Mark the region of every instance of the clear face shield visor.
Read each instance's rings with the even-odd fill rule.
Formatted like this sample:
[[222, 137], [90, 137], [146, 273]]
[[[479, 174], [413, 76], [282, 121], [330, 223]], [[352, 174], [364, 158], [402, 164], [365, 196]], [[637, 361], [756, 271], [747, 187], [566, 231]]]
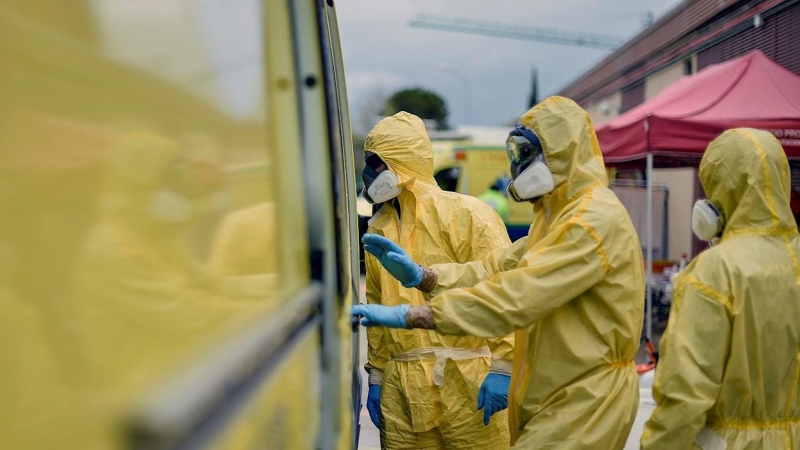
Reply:
[[544, 156], [542, 150], [531, 143], [527, 138], [520, 136], [509, 136], [506, 142], [506, 148], [507, 156], [512, 167], [521, 168], [535, 162], [544, 162]]
[[529, 129], [518, 123], [510, 133], [506, 141], [506, 151], [512, 170], [512, 176], [516, 178], [523, 169], [534, 162], [542, 162], [544, 158], [542, 147], [537, 135]]
[[555, 184], [553, 176], [546, 164], [542, 147], [537, 135], [529, 129], [518, 123], [510, 133], [506, 141], [506, 149], [513, 180], [509, 186], [507, 192], [512, 199], [518, 202], [531, 201], [535, 202], [543, 195], [552, 191]]

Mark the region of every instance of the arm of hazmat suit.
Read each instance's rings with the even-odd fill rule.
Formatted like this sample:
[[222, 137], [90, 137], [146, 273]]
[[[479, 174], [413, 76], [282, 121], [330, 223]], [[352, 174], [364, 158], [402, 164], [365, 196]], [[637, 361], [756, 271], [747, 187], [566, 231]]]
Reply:
[[466, 287], [471, 287], [484, 280], [488, 280], [497, 273], [515, 268], [525, 253], [528, 238], [524, 237], [516, 241], [509, 246], [496, 249], [488, 253], [481, 259], [461, 264], [455, 263], [435, 264], [430, 267], [437, 275], [437, 281], [435, 286], [430, 292], [424, 293], [426, 301], [450, 289]]
[[662, 355], [656, 371], [653, 391], [657, 406], [646, 426], [640, 442], [643, 449], [661, 449], [692, 448], [696, 436], [705, 424], [707, 414], [716, 402], [730, 348], [729, 344], [731, 336], [730, 300], [709, 285], [701, 282], [690, 271], [676, 281], [676, 293], [667, 329], [660, 346]]
[[[515, 269], [500, 272], [470, 288], [462, 288], [446, 291], [430, 301], [436, 331], [450, 335], [502, 336], [514, 331], [529, 326], [552, 311], [572, 300], [605, 278], [609, 265], [597, 234], [590, 232], [590, 228], [580, 220], [570, 220], [551, 232], [522, 255]], [[475, 276], [474, 266], [434, 267], [440, 279], [453, 280]], [[519, 248], [511, 247], [512, 254], [520, 252]]]

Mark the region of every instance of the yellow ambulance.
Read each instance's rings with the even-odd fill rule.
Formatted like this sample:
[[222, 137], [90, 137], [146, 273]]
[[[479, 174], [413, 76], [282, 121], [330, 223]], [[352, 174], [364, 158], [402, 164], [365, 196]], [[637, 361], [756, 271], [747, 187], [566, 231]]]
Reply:
[[0, 449], [353, 449], [359, 409], [358, 349], [348, 310], [358, 295], [354, 169], [349, 117], [333, 0], [179, 0], [10, 0], [0, 3], [0, 344]]

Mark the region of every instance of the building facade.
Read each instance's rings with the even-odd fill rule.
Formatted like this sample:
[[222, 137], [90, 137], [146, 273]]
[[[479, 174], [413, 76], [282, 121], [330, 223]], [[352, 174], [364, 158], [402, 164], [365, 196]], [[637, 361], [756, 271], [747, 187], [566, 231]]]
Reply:
[[[741, 56], [752, 50], [758, 50], [800, 76], [800, 0], [685, 0], [653, 24], [561, 90], [559, 94], [573, 99], [587, 110], [596, 126], [609, 121], [658, 95], [665, 88], [683, 76], [693, 74], [709, 66]], [[669, 188], [669, 259], [678, 259], [682, 253], [695, 254], [702, 248], [691, 233], [691, 209], [695, 199], [704, 196], [694, 168], [656, 169], [653, 181], [666, 183]], [[793, 166], [793, 188], [800, 191], [800, 167]]]

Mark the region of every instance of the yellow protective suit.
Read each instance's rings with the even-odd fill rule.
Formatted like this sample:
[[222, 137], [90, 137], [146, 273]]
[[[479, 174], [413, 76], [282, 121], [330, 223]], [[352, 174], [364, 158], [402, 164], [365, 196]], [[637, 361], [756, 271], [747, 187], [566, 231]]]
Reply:
[[514, 370], [509, 399], [511, 433], [515, 448], [536, 449], [621, 449], [626, 441], [638, 407], [638, 380], [633, 361], [638, 349], [643, 316], [644, 278], [640, 244], [627, 212], [608, 187], [603, 162], [590, 118], [576, 103], [561, 97], [551, 97], [523, 114], [519, 121], [540, 136], [546, 163], [554, 177], [555, 189], [534, 204], [535, 218], [527, 237], [478, 261], [462, 265], [452, 264], [431, 266], [438, 275], [438, 284], [430, 294], [436, 330], [443, 334], [497, 336], [517, 330]]
[[642, 435], [642, 449], [726, 448], [715, 444], [727, 444], [727, 449], [800, 449], [800, 360], [800, 239], [789, 206], [790, 180], [788, 161], [780, 144], [770, 133], [751, 129], [734, 129], [724, 133], [710, 144], [700, 165], [700, 178], [708, 198], [724, 215], [726, 222], [719, 244], [700, 254], [675, 280], [674, 296], [667, 329], [660, 346], [662, 356], [655, 374], [654, 395], [657, 406]]
[[[375, 327], [368, 329], [369, 354], [367, 368], [384, 370], [381, 403], [383, 418], [382, 442], [385, 449], [434, 449], [438, 448], [481, 449], [505, 449], [509, 443], [506, 412], [495, 413], [487, 427], [483, 423], [483, 411], [477, 411], [478, 391], [491, 366], [510, 373], [514, 337], [487, 339], [471, 336], [455, 337], [443, 336], [429, 330], [409, 330]], [[490, 207], [476, 198], [441, 190], [433, 179], [433, 151], [423, 123], [417, 116], [401, 112], [379, 122], [366, 138], [365, 149], [378, 155], [398, 177], [404, 190], [396, 200], [401, 212], [399, 216], [394, 204], [386, 203], [371, 220], [368, 232], [384, 236], [399, 244], [419, 263], [425, 265], [446, 262], [467, 262], [484, 256], [493, 249], [507, 247], [510, 242], [501, 219]], [[388, 305], [422, 305], [425, 301], [420, 291], [405, 288], [384, 269], [373, 255], [367, 254], [367, 302]], [[443, 368], [443, 382], [434, 375], [437, 358]], [[434, 347], [438, 356], [429, 353], [419, 355]]]

